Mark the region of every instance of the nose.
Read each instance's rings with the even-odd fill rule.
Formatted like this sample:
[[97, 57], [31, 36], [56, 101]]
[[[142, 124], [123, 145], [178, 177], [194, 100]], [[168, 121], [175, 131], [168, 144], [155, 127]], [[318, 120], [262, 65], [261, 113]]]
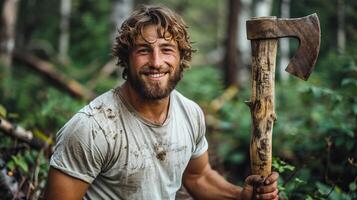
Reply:
[[164, 61], [163, 56], [161, 52], [158, 48], [154, 48], [152, 52], [151, 59], [150, 63], [152, 67], [158, 68], [162, 66]]

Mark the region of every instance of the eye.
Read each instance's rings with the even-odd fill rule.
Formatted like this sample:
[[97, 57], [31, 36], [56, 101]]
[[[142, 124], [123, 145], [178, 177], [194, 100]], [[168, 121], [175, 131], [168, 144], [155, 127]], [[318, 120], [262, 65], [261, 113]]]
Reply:
[[139, 50], [138, 48], [136, 52], [140, 54], [147, 54], [151, 51], [150, 50], [149, 48], [139, 48]]
[[162, 48], [162, 51], [165, 53], [169, 53], [174, 52], [174, 49], [170, 47], [164, 47], [166, 48]]

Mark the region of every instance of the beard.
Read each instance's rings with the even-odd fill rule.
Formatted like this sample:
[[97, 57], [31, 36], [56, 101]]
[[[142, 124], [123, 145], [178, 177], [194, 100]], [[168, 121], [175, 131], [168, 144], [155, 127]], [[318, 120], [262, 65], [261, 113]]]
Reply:
[[165, 71], [161, 68], [158, 70], [156, 68], [148, 66], [149, 67], [145, 67], [138, 72], [140, 73], [134, 73], [128, 66], [128, 73], [127, 80], [128, 82], [135, 91], [143, 98], [147, 100], [159, 100], [169, 96], [171, 92], [175, 88], [177, 84], [181, 79], [183, 75], [183, 70], [181, 66], [177, 67], [176, 70], [168, 74], [169, 76], [166, 85], [160, 81], [155, 82], [151, 83], [148, 83], [142, 78], [140, 76], [143, 72], [154, 71]]

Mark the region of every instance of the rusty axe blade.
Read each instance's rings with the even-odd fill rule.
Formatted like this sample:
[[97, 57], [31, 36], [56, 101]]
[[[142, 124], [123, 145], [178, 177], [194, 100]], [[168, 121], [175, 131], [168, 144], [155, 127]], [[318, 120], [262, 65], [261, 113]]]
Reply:
[[248, 20], [246, 24], [247, 28], [247, 37], [249, 40], [272, 39], [284, 37], [293, 37], [299, 39], [299, 47], [297, 51], [287, 67], [286, 71], [304, 80], [308, 79], [313, 69], [317, 59], [320, 47], [320, 40], [321, 36], [319, 20], [317, 14], [315, 13], [305, 17], [299, 18], [287, 19], [279, 18], [281, 19], [273, 18], [259, 18]]

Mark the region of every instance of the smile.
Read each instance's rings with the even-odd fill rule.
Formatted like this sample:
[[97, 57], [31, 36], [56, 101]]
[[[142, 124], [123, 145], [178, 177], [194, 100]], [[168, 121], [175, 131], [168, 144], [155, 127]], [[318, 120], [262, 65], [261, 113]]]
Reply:
[[160, 78], [164, 76], [166, 74], [164, 73], [157, 73], [155, 74], [147, 74], [147, 76], [149, 76], [151, 78]]
[[165, 72], [158, 72], [156, 73], [146, 73], [142, 74], [146, 77], [147, 77], [148, 80], [154, 81], [158, 81], [162, 80], [165, 76], [165, 75], [169, 73]]

